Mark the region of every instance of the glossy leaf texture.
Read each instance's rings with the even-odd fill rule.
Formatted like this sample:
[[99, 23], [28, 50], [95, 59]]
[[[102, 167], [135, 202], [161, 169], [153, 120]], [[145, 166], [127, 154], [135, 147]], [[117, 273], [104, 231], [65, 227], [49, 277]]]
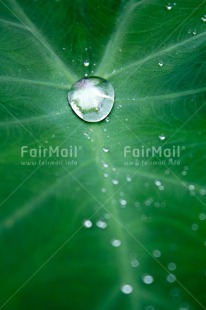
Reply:
[[[0, 309], [76, 309], [173, 310], [206, 309], [206, 302], [204, 289], [206, 276], [206, 204], [205, 165], [206, 69], [205, 55], [206, 45], [206, 1], [192, 0], [178, 0], [170, 3], [160, 0], [125, 1], [117, 0], [45, 0], [0, 0], [1, 44], [0, 48], [1, 172], [0, 243]], [[74, 114], [68, 104], [67, 94], [72, 84], [86, 75], [101, 77], [110, 81], [115, 91], [115, 105], [108, 119], [95, 124], [85, 123]], [[50, 148], [63, 150], [60, 155], [44, 156], [39, 152]], [[162, 156], [145, 151], [152, 148], [166, 150]], [[65, 150], [69, 150], [68, 156], [64, 158]], [[171, 150], [178, 152], [168, 155]]]

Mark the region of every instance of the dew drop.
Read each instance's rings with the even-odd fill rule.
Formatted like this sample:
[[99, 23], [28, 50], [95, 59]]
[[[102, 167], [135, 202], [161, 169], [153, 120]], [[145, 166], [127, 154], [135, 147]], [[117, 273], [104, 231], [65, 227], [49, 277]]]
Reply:
[[123, 199], [121, 199], [120, 202], [121, 206], [124, 207], [127, 205], [127, 200]]
[[109, 148], [105, 147], [104, 146], [103, 150], [106, 154], [107, 153], [109, 152]]
[[176, 270], [176, 264], [172, 262], [168, 264], [168, 268], [171, 272], [172, 271]]
[[117, 247], [119, 247], [121, 245], [121, 241], [117, 239], [113, 239], [111, 242], [112, 246]]
[[172, 10], [173, 7], [169, 2], [167, 6], [166, 4], [166, 8], [168, 11]]
[[105, 213], [104, 216], [105, 219], [109, 220], [111, 217], [109, 213]]
[[137, 259], [133, 259], [132, 261], [131, 259], [131, 266], [135, 268], [139, 266], [139, 261]]
[[162, 185], [161, 181], [157, 180], [154, 181], [154, 182], [157, 187], [158, 187]]
[[84, 220], [83, 225], [85, 228], [91, 228], [92, 226], [92, 222], [89, 220]]
[[68, 93], [68, 99], [72, 109], [77, 115], [79, 117], [85, 121], [90, 122], [98, 122], [106, 118], [111, 111], [114, 103], [114, 90], [112, 86], [109, 82], [104, 79], [97, 77], [87, 77], [79, 80], [73, 85]]
[[166, 137], [165, 136], [164, 134], [161, 134], [159, 137], [160, 140], [163, 141], [164, 141]]
[[205, 195], [206, 194], [206, 190], [204, 189], [200, 189], [200, 195]]
[[194, 223], [193, 223], [191, 227], [191, 228], [193, 231], [197, 231], [199, 228], [198, 224]]
[[103, 166], [104, 168], [108, 168], [108, 164], [103, 162]]
[[159, 61], [158, 65], [161, 67], [165, 66], [164, 65], [163, 61]]
[[106, 122], [109, 122], [110, 121], [109, 117], [106, 117]]
[[157, 258], [159, 258], [161, 256], [161, 252], [158, 250], [154, 250], [153, 252], [153, 256]]
[[122, 293], [127, 294], [131, 294], [133, 291], [133, 289], [131, 285], [127, 284], [126, 284], [122, 286], [121, 289]]
[[206, 13], [201, 19], [203, 22], [206, 22]]
[[154, 278], [150, 275], [144, 275], [143, 278], [142, 277], [144, 283], [150, 285], [148, 284], [152, 284], [154, 282]]
[[129, 176], [127, 176], [126, 179], [127, 182], [131, 182], [132, 180], [133, 179]]
[[104, 173], [103, 176], [106, 178], [109, 176], [108, 173]]
[[192, 183], [190, 186], [189, 184], [189, 190], [193, 191], [194, 189], [195, 191], [195, 187]]
[[199, 218], [202, 222], [203, 221], [206, 219], [206, 214], [202, 213], [199, 214]]
[[88, 63], [90, 62], [86, 60], [85, 62], [84, 60], [84, 66], [87, 67], [88, 67], [90, 63]]
[[102, 220], [98, 220], [96, 223], [96, 226], [101, 229], [105, 229], [107, 227], [107, 223], [106, 222]]
[[189, 310], [189, 308], [190, 308], [188, 303], [182, 303], [180, 306], [179, 310]]
[[119, 184], [118, 180], [113, 179], [112, 182], [114, 185], [118, 185]]
[[176, 281], [176, 278], [174, 274], [169, 274], [167, 277], [167, 282], [172, 283]]

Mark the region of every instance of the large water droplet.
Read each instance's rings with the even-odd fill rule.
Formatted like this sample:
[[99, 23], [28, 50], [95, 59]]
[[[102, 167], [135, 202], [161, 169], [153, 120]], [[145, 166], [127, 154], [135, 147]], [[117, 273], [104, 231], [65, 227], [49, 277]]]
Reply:
[[126, 284], [122, 286], [121, 289], [122, 293], [127, 294], [131, 294], [133, 291], [133, 289], [131, 285], [127, 284]]
[[114, 103], [114, 90], [112, 86], [109, 82], [104, 79], [97, 77], [89, 77], [87, 78], [83, 78], [75, 83], [71, 88], [68, 94], [68, 99], [71, 106], [74, 112], [82, 119], [88, 122], [98, 122], [106, 118], [111, 111]]

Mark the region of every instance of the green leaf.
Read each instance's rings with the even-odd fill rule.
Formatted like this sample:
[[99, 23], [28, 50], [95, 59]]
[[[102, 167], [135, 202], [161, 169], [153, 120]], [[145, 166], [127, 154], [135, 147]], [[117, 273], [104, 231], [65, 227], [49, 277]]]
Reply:
[[[1, 168], [2, 175], [0, 236], [1, 240], [0, 271], [0, 309], [92, 309], [99, 310], [112, 309], [165, 310], [206, 309], [205, 291], [206, 259], [205, 249], [206, 187], [204, 179], [205, 163], [206, 70], [205, 53], [205, 1], [191, 0], [179, 0], [175, 3], [158, 0], [139, 1], [67, 0], [34, 1], [22, 0], [0, 0], [1, 46], [0, 50]], [[72, 84], [86, 75], [99, 76], [110, 81], [115, 89], [115, 104], [109, 120], [94, 124], [84, 122], [74, 114], [68, 104], [67, 94]], [[42, 151], [58, 147], [63, 153], [50, 155]], [[64, 157], [65, 149], [69, 150], [68, 157]], [[89, 62], [89, 67], [84, 66], [85, 61]]]

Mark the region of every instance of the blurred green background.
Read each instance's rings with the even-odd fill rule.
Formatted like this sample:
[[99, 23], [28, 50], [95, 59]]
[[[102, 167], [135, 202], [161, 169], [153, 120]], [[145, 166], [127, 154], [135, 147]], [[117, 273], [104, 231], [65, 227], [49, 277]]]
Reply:
[[[174, 3], [160, 0], [106, 0], [29, 0], [0, 0], [1, 42], [0, 46], [1, 174], [0, 243], [0, 309], [11, 310], [37, 309], [42, 310], [86, 309], [103, 310], [177, 310], [206, 309], [205, 285], [206, 281], [206, 206], [205, 163], [206, 69], [205, 54], [206, 2], [197, 0], [178, 0]], [[115, 104], [109, 118], [99, 123], [85, 123], [74, 114], [68, 104], [67, 93], [73, 83], [84, 76], [99, 76], [109, 80], [115, 89]], [[131, 153], [124, 157], [125, 146], [135, 149], [158, 147], [167, 148], [180, 147], [180, 158], [143, 157], [138, 163]], [[77, 157], [63, 158], [32, 158], [28, 153], [21, 157], [22, 146], [34, 149], [56, 147], [67, 149], [77, 147]], [[90, 66], [83, 65], [86, 60]]]

